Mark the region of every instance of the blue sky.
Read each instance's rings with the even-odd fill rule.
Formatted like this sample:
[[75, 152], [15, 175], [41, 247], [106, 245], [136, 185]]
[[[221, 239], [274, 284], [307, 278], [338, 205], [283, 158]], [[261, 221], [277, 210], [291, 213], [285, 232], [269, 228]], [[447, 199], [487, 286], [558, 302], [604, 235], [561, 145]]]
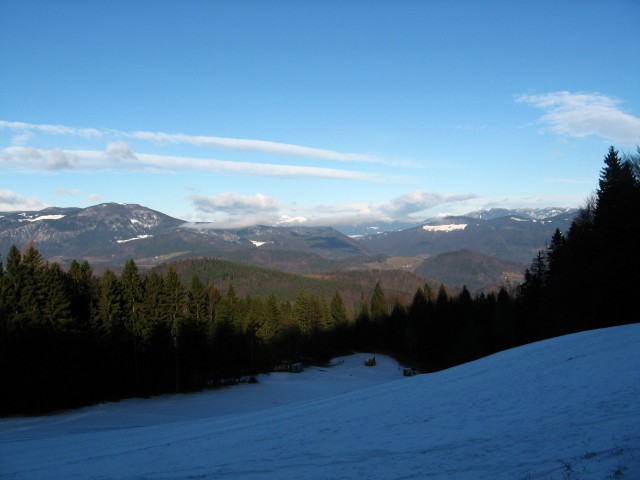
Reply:
[[336, 224], [387, 218], [411, 220], [494, 207], [580, 206], [594, 190], [609, 144], [630, 153], [640, 144], [640, 3], [635, 0], [585, 1], [203, 1], [54, 1], [0, 0], [0, 211], [38, 209], [48, 206], [87, 206], [103, 202], [137, 203], [186, 220], [212, 221], [224, 227], [251, 224]]

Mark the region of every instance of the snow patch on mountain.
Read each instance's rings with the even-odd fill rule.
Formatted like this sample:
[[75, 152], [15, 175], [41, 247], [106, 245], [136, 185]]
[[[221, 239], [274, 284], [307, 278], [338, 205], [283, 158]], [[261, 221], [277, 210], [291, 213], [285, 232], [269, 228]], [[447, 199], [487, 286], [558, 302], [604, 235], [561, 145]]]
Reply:
[[26, 214], [21, 214], [25, 216], [25, 218], [21, 219], [19, 219], [19, 222], [34, 222], [46, 220], [57, 220], [65, 217], [67, 215], [43, 215], [35, 217], [26, 217]]
[[152, 235], [144, 234], [146, 235], [140, 235], [133, 238], [121, 240], [117, 240], [117, 243], [123, 244], [121, 243], [127, 243], [132, 241], [139, 240], [147, 238], [151, 238], [154, 236]]
[[423, 225], [423, 230], [431, 232], [450, 232], [460, 230], [464, 230], [467, 226], [467, 224], [447, 224], [445, 225]]

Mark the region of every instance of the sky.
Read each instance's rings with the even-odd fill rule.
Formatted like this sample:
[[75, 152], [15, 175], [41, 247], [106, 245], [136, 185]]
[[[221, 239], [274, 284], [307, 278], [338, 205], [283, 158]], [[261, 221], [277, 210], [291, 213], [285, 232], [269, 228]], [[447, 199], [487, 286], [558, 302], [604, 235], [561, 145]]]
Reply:
[[0, 0], [0, 211], [37, 210], [50, 206], [85, 207], [105, 202], [136, 203], [185, 220], [213, 222], [221, 228], [250, 225], [345, 225], [376, 220], [418, 221], [438, 215], [455, 214], [496, 207], [579, 207], [594, 191], [610, 144], [622, 152], [635, 152], [640, 142], [640, 3], [636, 0], [442, 1], [201, 1]]

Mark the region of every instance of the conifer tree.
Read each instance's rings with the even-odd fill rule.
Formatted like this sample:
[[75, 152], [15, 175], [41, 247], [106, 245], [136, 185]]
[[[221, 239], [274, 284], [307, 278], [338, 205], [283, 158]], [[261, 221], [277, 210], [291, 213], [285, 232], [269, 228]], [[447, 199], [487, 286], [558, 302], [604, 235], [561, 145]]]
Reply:
[[444, 284], [440, 284], [436, 301], [436, 307], [439, 308], [445, 308], [448, 303], [449, 299], [448, 294], [446, 288]]
[[72, 315], [76, 320], [76, 325], [78, 329], [87, 332], [89, 331], [91, 315], [96, 294], [95, 280], [93, 274], [93, 270], [86, 260], [80, 265], [74, 258], [71, 263], [67, 272], [69, 284], [71, 308]]
[[144, 341], [149, 341], [152, 336], [154, 331], [161, 325], [169, 325], [168, 310], [165, 306], [166, 299], [164, 295], [164, 278], [154, 271], [148, 275], [144, 285], [143, 317], [144, 321], [141, 330], [141, 336]]
[[112, 337], [119, 337], [124, 330], [123, 317], [123, 298], [122, 287], [118, 278], [109, 268], [102, 275], [100, 279], [100, 288], [97, 308], [98, 312], [98, 327]]
[[308, 335], [311, 331], [311, 310], [309, 298], [303, 288], [299, 293], [295, 301], [293, 314], [299, 328], [303, 336]]
[[181, 371], [180, 358], [181, 338], [183, 323], [185, 316], [185, 291], [177, 272], [173, 266], [170, 266], [165, 276], [164, 289], [164, 295], [166, 303], [167, 312], [167, 316], [173, 344], [174, 356], [175, 380], [175, 391], [181, 391]]
[[383, 321], [388, 314], [388, 306], [383, 290], [378, 280], [375, 286], [373, 292], [371, 299], [370, 304], [371, 317], [373, 321], [379, 323]]
[[330, 307], [330, 317], [329, 328], [338, 328], [346, 326], [348, 320], [346, 308], [342, 297], [337, 290], [331, 300]]
[[280, 307], [274, 294], [272, 292], [268, 297], [264, 306], [263, 319], [257, 332], [258, 337], [267, 344], [272, 343], [279, 333], [282, 320], [282, 315]]
[[126, 337], [123, 341], [130, 346], [135, 385], [136, 390], [140, 388], [140, 351], [144, 327], [143, 306], [142, 308], [144, 289], [143, 280], [133, 259], [129, 259], [125, 264], [120, 277], [120, 282], [122, 290], [123, 302], [123, 323], [126, 333]]
[[190, 321], [200, 325], [205, 325], [207, 320], [208, 304], [208, 296], [204, 285], [196, 273], [192, 277], [188, 294], [188, 308]]
[[141, 328], [141, 314], [144, 288], [142, 278], [133, 259], [131, 259], [126, 262], [122, 273], [120, 277], [120, 283], [122, 288], [123, 304], [123, 322], [129, 334], [136, 338], [140, 338]]
[[32, 241], [25, 250], [21, 258], [19, 270], [20, 280], [18, 304], [18, 322], [23, 330], [28, 330], [39, 327], [42, 319], [42, 311], [45, 299], [44, 271], [46, 263]]
[[45, 289], [42, 310], [42, 321], [48, 330], [53, 331], [63, 328], [66, 329], [73, 327], [74, 321], [71, 315], [71, 305], [67, 282], [67, 275], [62, 270], [59, 264], [55, 263], [45, 265], [44, 278], [43, 285]]

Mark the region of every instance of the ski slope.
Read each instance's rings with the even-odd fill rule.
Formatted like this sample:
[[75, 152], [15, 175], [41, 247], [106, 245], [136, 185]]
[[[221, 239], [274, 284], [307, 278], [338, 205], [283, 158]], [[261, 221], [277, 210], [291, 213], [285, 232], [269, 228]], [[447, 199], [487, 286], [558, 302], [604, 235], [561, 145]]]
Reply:
[[299, 374], [274, 374], [260, 376], [260, 383], [188, 395], [169, 395], [151, 399], [136, 399], [84, 408], [50, 416], [0, 419], [0, 479], [108, 479], [290, 479], [575, 479], [640, 478], [640, 324], [575, 334], [521, 347], [439, 373], [406, 378], [393, 359], [378, 356], [377, 367], [363, 367], [365, 354], [350, 356], [331, 368], [310, 368]]

